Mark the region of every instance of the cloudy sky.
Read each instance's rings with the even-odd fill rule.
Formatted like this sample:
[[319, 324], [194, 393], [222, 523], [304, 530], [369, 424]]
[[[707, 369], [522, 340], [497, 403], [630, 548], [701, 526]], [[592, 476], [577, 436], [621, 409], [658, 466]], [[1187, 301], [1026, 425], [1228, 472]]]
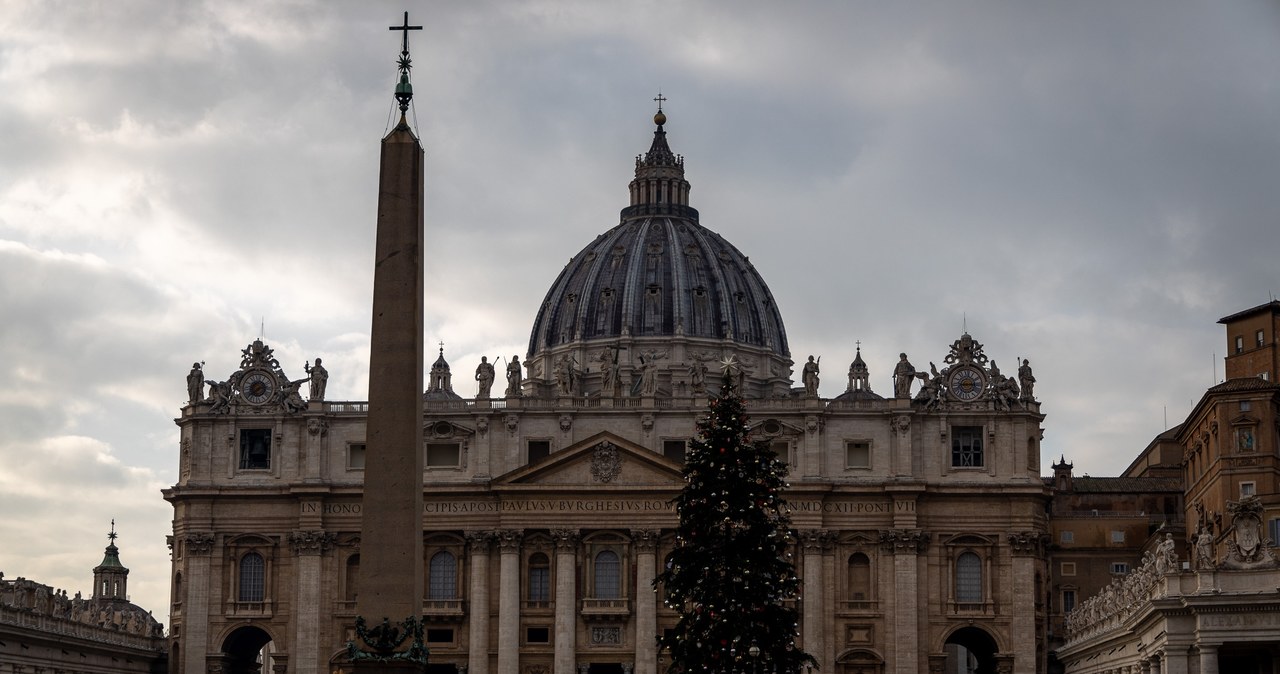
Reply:
[[[683, 155], [701, 220], [749, 255], [779, 301], [795, 357], [824, 356], [823, 396], [838, 395], [857, 339], [882, 394], [900, 350], [920, 366], [940, 359], [965, 326], [1009, 372], [1019, 356], [1034, 365], [1045, 421], [1044, 459], [1065, 454], [1082, 474], [1115, 475], [1157, 433], [1180, 420], [1221, 371], [1226, 339], [1216, 319], [1280, 294], [1276, 266], [1280, 193], [1280, 6], [1273, 2], [688, 2], [413, 2], [414, 119], [427, 150], [427, 339], [465, 372], [483, 355], [523, 355], [536, 308], [565, 261], [618, 220], [636, 155], [649, 147], [656, 92], [667, 95], [669, 141]], [[167, 622], [169, 509], [159, 491], [177, 479], [177, 416], [193, 360], [219, 380], [236, 368], [240, 350], [263, 331], [292, 378], [317, 355], [329, 366], [329, 399], [365, 399], [378, 144], [390, 121], [402, 2], [0, 2], [0, 541], [0, 570], [86, 593], [114, 516], [134, 600]]]

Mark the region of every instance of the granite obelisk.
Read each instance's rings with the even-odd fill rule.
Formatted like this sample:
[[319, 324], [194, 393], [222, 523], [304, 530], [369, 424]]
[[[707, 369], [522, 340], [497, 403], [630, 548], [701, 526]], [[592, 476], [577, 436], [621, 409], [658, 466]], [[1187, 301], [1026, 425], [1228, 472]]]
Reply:
[[424, 280], [423, 150], [405, 118], [413, 92], [409, 80], [408, 30], [420, 28], [409, 26], [406, 12], [404, 25], [391, 29], [405, 31], [396, 96], [402, 113], [398, 125], [382, 140], [378, 200], [365, 469], [362, 513], [358, 616], [358, 639], [348, 648], [358, 672], [422, 672], [427, 655], [421, 641], [421, 611], [423, 592], [423, 460], [422, 403]]

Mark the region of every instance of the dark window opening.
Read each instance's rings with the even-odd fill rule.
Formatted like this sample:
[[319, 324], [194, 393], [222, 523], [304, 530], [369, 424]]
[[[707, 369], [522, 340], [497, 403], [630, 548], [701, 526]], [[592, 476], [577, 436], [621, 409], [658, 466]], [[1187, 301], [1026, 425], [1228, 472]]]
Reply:
[[549, 628], [545, 627], [528, 627], [526, 630], [526, 643], [535, 644], [544, 644], [550, 642], [550, 635]]
[[983, 449], [982, 426], [962, 426], [952, 428], [952, 467], [973, 467], [978, 468], [983, 467]]
[[666, 458], [678, 463], [684, 463], [686, 460], [686, 441], [682, 440], [664, 440], [663, 445], [663, 454]]
[[270, 429], [241, 429], [240, 434], [240, 469], [270, 469], [271, 433]]
[[528, 440], [528, 463], [533, 463], [539, 461], [548, 457], [551, 452], [551, 442], [548, 440]]

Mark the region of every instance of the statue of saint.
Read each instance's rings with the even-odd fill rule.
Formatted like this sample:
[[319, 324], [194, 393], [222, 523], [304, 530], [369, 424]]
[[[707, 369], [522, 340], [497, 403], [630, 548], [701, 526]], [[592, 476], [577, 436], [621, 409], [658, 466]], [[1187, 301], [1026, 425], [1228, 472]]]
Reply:
[[496, 375], [495, 370], [492, 364], [487, 362], [487, 356], [482, 356], [481, 362], [477, 367], [475, 373], [475, 379], [478, 383], [477, 399], [488, 399], [490, 396], [491, 387]]
[[1195, 562], [1196, 570], [1201, 572], [1214, 570], [1217, 566], [1215, 557], [1214, 542], [1214, 537], [1207, 526], [1202, 526], [1195, 537]]
[[572, 356], [564, 355], [558, 359], [555, 374], [558, 387], [558, 392], [562, 395], [573, 395], [576, 388], [576, 382], [578, 371], [576, 365], [576, 361]]
[[916, 372], [913, 366], [908, 360], [907, 354], [901, 353], [899, 362], [895, 367], [893, 375], [894, 377], [894, 394], [896, 398], [910, 398], [910, 392], [911, 384], [915, 376]]
[[613, 396], [617, 382], [618, 364], [617, 360], [618, 352], [617, 348], [611, 348], [603, 351], [599, 354], [599, 358], [601, 370], [601, 394], [604, 396]]
[[1027, 359], [1023, 359], [1021, 365], [1018, 370], [1018, 378], [1021, 389], [1021, 395], [1023, 400], [1029, 401], [1034, 399], [1033, 394], [1033, 386], [1036, 380]]
[[195, 404], [201, 402], [204, 398], [203, 392], [204, 386], [204, 377], [201, 362], [193, 363], [192, 369], [187, 376], [187, 384], [189, 400], [190, 404]]
[[689, 368], [691, 387], [692, 391], [696, 393], [704, 393], [706, 390], [706, 375], [708, 370], [702, 358], [695, 356], [693, 364]]
[[518, 355], [514, 355], [506, 370], [506, 374], [508, 385], [506, 392], [506, 396], [520, 396], [522, 384], [522, 365], [518, 359]]
[[328, 376], [327, 369], [323, 368], [321, 358], [316, 357], [314, 367], [308, 363], [304, 365], [304, 370], [309, 376], [309, 400], [316, 401], [323, 401], [324, 399]]
[[802, 380], [805, 390], [805, 395], [809, 397], [817, 397], [817, 391], [819, 383], [819, 371], [820, 357], [815, 361], [814, 356], [810, 355], [807, 362], [804, 366], [802, 372]]
[[652, 351], [640, 354], [640, 364], [638, 368], [640, 377], [637, 383], [633, 388], [633, 394], [637, 392], [645, 396], [653, 396], [656, 392], [657, 360], [667, 357], [665, 352], [660, 353]]

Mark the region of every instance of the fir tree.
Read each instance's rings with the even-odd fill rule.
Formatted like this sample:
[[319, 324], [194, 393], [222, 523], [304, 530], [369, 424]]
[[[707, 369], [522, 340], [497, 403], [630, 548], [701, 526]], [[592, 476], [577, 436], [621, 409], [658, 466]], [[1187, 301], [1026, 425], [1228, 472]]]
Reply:
[[796, 595], [798, 580], [787, 549], [793, 534], [781, 492], [785, 487], [786, 464], [765, 444], [749, 441], [744, 401], [731, 383], [732, 361], [726, 363], [721, 392], [710, 401], [708, 416], [698, 422], [698, 437], [691, 442], [684, 471], [685, 487], [675, 500], [680, 518], [675, 547], [657, 580], [665, 588], [667, 605], [682, 614], [676, 628], [659, 639], [659, 648], [669, 650], [671, 661], [667, 674], [721, 673], [796, 674], [803, 666], [816, 664], [813, 658], [796, 646], [796, 611], [781, 602]]

